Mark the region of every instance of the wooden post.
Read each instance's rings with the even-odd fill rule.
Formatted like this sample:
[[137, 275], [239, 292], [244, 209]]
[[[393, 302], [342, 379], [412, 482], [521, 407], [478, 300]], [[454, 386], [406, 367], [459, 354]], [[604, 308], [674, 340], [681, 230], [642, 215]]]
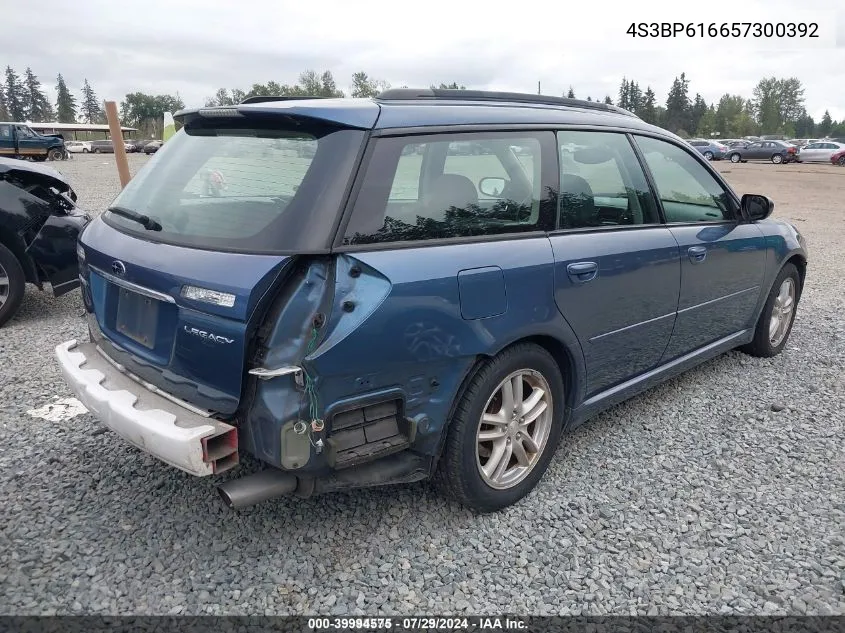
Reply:
[[125, 187], [131, 179], [119, 117], [116, 102], [112, 101], [106, 101], [105, 106], [106, 114], [110, 130], [110, 134], [121, 184], [121, 188]]

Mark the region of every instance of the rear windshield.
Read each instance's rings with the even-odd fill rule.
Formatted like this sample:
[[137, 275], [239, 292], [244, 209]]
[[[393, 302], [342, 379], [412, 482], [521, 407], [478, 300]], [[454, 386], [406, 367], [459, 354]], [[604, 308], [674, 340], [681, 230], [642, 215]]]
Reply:
[[166, 142], [112, 203], [112, 207], [148, 216], [159, 225], [151, 230], [117, 213], [105, 213], [104, 220], [115, 228], [148, 240], [198, 248], [261, 253], [296, 253], [325, 251], [329, 248], [343, 195], [351, 176], [365, 133], [357, 130], [341, 129], [274, 117], [270, 120], [228, 124], [205, 120], [182, 129]]

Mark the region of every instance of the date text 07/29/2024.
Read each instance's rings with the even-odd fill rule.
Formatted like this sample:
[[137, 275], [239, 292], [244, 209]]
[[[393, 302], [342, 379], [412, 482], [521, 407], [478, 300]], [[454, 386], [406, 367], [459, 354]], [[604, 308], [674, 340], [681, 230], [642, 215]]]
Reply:
[[818, 23], [788, 22], [743, 22], [721, 23], [645, 22], [638, 23], [632, 22], [625, 33], [632, 37], [649, 38], [775, 38], [809, 38], [816, 39], [820, 37]]

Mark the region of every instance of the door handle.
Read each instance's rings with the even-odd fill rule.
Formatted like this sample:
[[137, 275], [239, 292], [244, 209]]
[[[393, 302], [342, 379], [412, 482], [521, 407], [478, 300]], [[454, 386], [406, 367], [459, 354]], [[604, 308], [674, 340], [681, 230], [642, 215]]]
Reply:
[[688, 249], [688, 255], [692, 263], [700, 263], [704, 261], [706, 257], [707, 253], [707, 248], [703, 246], [693, 246]]
[[572, 263], [567, 266], [567, 271], [571, 280], [575, 283], [585, 283], [591, 281], [597, 276], [598, 266], [596, 262], [578, 262], [576, 263]]

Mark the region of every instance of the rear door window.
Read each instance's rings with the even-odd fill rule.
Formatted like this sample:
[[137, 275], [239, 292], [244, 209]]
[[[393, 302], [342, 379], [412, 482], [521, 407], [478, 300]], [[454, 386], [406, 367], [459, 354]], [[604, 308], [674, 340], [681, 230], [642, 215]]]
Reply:
[[560, 158], [559, 228], [564, 229], [651, 224], [660, 223], [656, 203], [635, 153], [627, 137], [621, 133], [581, 131], [562, 131], [557, 134]]
[[500, 133], [482, 133], [380, 138], [376, 141], [342, 241], [346, 245], [435, 240], [550, 230], [555, 222], [543, 188], [542, 157], [544, 144], [549, 152], [553, 146], [552, 132]]

